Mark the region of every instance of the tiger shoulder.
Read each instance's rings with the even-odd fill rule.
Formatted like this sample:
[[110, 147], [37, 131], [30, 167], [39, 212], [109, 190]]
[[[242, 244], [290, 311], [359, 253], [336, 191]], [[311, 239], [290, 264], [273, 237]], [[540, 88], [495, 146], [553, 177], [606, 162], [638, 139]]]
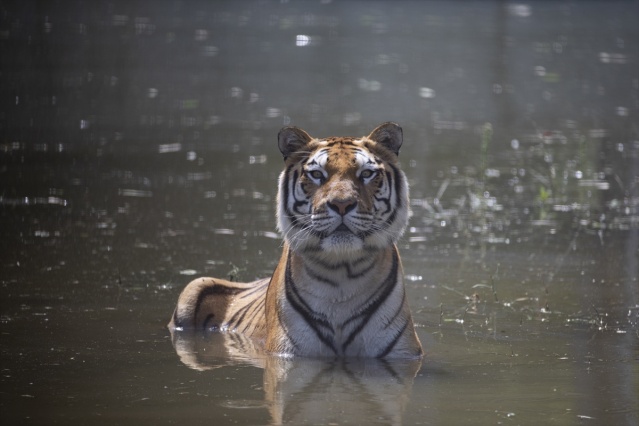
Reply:
[[406, 297], [400, 254], [396, 245], [408, 222], [409, 210], [409, 190], [407, 180], [399, 165], [398, 156], [403, 141], [402, 128], [389, 122], [380, 125], [367, 136], [314, 138], [298, 127], [285, 127], [278, 133], [278, 146], [284, 158], [284, 168], [279, 177], [277, 201], [277, 226], [284, 239], [281, 256], [272, 276], [250, 283], [240, 283], [214, 278], [200, 278], [189, 283], [182, 292], [169, 325], [173, 333], [185, 330], [215, 330], [247, 336], [259, 343], [265, 352], [272, 354], [331, 357], [419, 358], [423, 354]]

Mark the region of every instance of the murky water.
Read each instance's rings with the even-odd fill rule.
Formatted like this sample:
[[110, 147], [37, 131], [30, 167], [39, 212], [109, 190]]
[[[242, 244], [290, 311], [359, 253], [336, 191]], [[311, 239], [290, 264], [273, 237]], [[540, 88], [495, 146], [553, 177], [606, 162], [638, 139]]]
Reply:
[[[639, 424], [639, 125], [638, 2], [306, 2], [89, 2], [71, 5], [29, 1], [0, 6], [1, 83], [0, 146], [1, 347], [0, 414], [6, 424], [603, 424]], [[387, 119], [401, 123], [406, 139], [400, 158], [412, 185], [413, 217], [400, 246], [418, 332], [428, 354], [422, 363], [249, 359], [222, 335], [186, 336], [173, 344], [165, 327], [182, 286], [196, 276], [235, 276], [245, 281], [272, 273], [281, 243], [274, 229], [275, 182], [282, 163], [276, 144], [277, 130], [292, 123], [317, 136], [365, 134]]]

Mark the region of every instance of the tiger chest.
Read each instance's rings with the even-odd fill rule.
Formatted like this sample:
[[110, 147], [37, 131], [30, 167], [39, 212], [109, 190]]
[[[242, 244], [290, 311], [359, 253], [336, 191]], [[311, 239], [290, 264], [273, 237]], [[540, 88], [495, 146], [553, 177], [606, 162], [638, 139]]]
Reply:
[[373, 257], [369, 264], [349, 265], [318, 271], [317, 265], [311, 268], [307, 265], [294, 271], [290, 263], [285, 275], [284, 296], [280, 304], [280, 320], [284, 329], [283, 338], [287, 340], [287, 345], [294, 353], [312, 356], [375, 356], [379, 351], [379, 346], [394, 335], [397, 327], [394, 323], [401, 318], [404, 302], [403, 289], [397, 269], [392, 261], [389, 267], [382, 269]]

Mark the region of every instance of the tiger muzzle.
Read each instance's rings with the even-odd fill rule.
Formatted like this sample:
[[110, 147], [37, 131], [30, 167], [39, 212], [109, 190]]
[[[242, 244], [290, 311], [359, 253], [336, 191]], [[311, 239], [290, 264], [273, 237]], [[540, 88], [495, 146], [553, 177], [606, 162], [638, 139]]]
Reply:
[[341, 216], [344, 216], [357, 207], [357, 201], [353, 199], [349, 199], [345, 200], [332, 200], [326, 203], [327, 207], [336, 212]]

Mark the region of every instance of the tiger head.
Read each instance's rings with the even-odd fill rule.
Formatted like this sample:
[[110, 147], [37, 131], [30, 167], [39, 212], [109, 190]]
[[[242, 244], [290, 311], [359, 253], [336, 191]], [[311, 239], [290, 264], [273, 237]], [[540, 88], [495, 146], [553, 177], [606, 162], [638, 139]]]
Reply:
[[401, 127], [394, 123], [385, 123], [377, 127], [368, 137], [334, 137], [322, 139], [314, 138], [304, 131], [295, 127], [284, 127], [278, 135], [278, 144], [285, 160], [285, 168], [279, 177], [278, 206], [278, 228], [292, 249], [299, 252], [309, 251], [320, 252], [327, 256], [339, 257], [353, 255], [361, 255], [362, 251], [387, 248], [396, 242], [402, 234], [407, 223], [409, 213], [407, 180], [398, 163], [398, 154], [403, 140]]

